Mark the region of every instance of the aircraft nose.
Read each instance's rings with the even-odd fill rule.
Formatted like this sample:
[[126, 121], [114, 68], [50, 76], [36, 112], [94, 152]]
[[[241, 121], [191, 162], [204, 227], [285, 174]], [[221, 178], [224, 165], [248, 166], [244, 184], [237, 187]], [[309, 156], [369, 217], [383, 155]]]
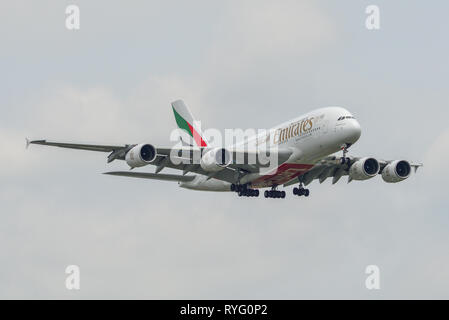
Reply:
[[352, 119], [348, 124], [345, 131], [346, 131], [346, 137], [348, 141], [346, 142], [354, 143], [360, 138], [361, 134], [361, 127], [358, 121], [354, 119]]

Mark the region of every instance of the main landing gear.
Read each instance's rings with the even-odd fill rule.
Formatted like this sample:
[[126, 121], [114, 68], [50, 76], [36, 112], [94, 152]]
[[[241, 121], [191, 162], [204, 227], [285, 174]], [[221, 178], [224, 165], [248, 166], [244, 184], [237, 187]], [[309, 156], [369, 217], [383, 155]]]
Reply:
[[264, 193], [265, 198], [285, 198], [286, 194], [286, 192], [284, 191], [279, 191], [274, 188], [276, 187], [273, 187], [272, 190], [266, 190]]
[[301, 183], [299, 187], [300, 188], [296, 187], [293, 190], [293, 194], [299, 196], [303, 196], [308, 197], [310, 193], [309, 189], [305, 189], [302, 185]]
[[238, 184], [231, 184], [231, 191], [233, 191], [237, 193], [239, 197], [245, 196], [246, 197], [258, 197], [259, 195], [259, 190], [249, 188], [247, 184], [242, 185]]

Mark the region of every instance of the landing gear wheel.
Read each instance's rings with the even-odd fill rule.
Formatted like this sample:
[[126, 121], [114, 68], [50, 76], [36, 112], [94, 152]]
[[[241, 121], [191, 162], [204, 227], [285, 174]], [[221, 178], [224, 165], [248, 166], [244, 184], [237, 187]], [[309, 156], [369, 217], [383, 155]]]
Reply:
[[[286, 196], [286, 192], [284, 191], [279, 191], [273, 188], [270, 190], [268, 190], [264, 191], [264, 194], [265, 198], [285, 198]], [[257, 192], [259, 191], [257, 190], [256, 190]]]
[[308, 197], [310, 193], [309, 189], [306, 189], [304, 188], [302, 183], [300, 183], [299, 187], [295, 187], [293, 190], [293, 194], [299, 196], [304, 196]]
[[251, 189], [248, 184], [242, 184], [244, 185], [238, 184], [231, 184], [230, 189], [238, 194], [239, 197], [245, 196], [246, 197], [258, 197], [259, 195], [259, 190], [255, 189]]

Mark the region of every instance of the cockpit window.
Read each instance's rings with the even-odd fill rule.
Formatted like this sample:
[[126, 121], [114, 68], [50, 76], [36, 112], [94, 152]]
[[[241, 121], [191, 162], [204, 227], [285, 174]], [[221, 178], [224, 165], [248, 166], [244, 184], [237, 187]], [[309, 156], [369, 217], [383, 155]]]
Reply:
[[351, 116], [342, 116], [338, 118], [337, 121], [340, 121], [346, 119], [355, 119], [355, 117]]

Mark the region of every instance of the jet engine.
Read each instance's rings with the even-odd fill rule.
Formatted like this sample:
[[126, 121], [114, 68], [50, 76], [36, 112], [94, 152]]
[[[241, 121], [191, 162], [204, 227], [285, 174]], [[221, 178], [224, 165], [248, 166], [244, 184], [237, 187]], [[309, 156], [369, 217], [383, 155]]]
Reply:
[[384, 167], [382, 171], [382, 177], [384, 181], [390, 183], [394, 183], [402, 181], [406, 179], [410, 176], [411, 170], [411, 168], [410, 163], [404, 160], [395, 160]]
[[224, 169], [231, 163], [232, 159], [232, 154], [227, 150], [223, 148], [215, 148], [205, 153], [201, 158], [200, 165], [202, 169], [208, 172], [216, 172]]
[[157, 153], [155, 147], [149, 144], [140, 144], [135, 146], [130, 150], [126, 154], [125, 159], [127, 163], [131, 168], [144, 166], [150, 163], [155, 160]]
[[377, 160], [373, 158], [363, 158], [353, 163], [349, 170], [349, 176], [354, 180], [366, 180], [371, 178], [377, 175], [379, 171], [380, 168], [379, 164]]

